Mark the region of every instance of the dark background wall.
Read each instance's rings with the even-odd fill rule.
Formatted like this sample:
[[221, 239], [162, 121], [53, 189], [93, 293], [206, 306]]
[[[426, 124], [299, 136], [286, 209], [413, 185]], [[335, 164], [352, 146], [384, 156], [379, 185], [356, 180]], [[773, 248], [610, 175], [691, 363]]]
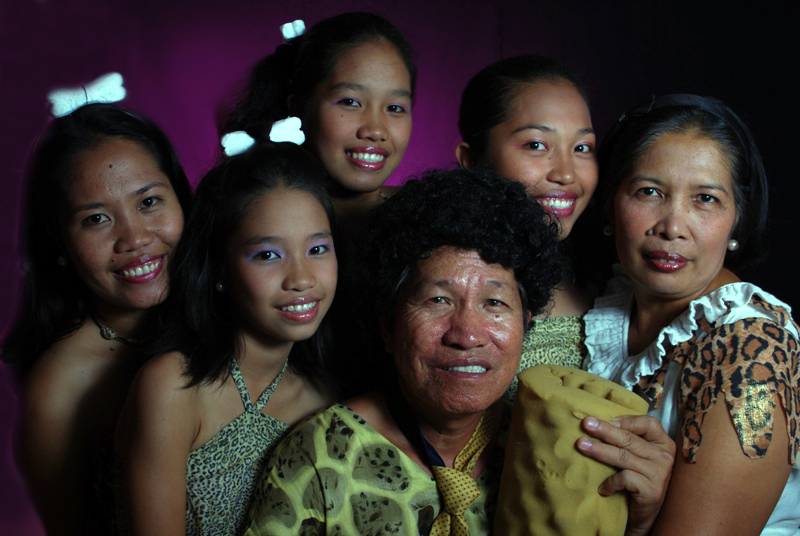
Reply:
[[[155, 119], [172, 139], [193, 183], [212, 165], [217, 145], [214, 117], [219, 105], [242, 85], [252, 64], [280, 44], [279, 24], [301, 17], [309, 24], [342, 11], [367, 10], [386, 16], [405, 32], [417, 52], [419, 78], [412, 139], [404, 162], [391, 181], [396, 183], [426, 167], [451, 165], [457, 141], [456, 117], [460, 94], [468, 78], [488, 63], [513, 54], [536, 53], [558, 58], [582, 75], [589, 87], [595, 127], [601, 136], [624, 110], [652, 93], [687, 92], [718, 96], [740, 112], [756, 134], [771, 181], [770, 234], [764, 246], [770, 253], [758, 270], [742, 275], [798, 308], [800, 299], [795, 276], [798, 259], [797, 168], [800, 109], [796, 92], [796, 28], [790, 28], [787, 14], [764, 3], [740, 3], [738, 9], [730, 2], [685, 2], [572, 0], [568, 2], [533, 0], [407, 0], [394, 2], [353, 0], [137, 0], [0, 0], [0, 265], [0, 331], [4, 331], [14, 316], [21, 273], [17, 242], [22, 173], [30, 145], [49, 120], [45, 95], [50, 88], [82, 84], [110, 71], [122, 72], [129, 95], [124, 104]], [[11, 460], [12, 429], [18, 406], [9, 371], [0, 364], [0, 534], [42, 534]]]

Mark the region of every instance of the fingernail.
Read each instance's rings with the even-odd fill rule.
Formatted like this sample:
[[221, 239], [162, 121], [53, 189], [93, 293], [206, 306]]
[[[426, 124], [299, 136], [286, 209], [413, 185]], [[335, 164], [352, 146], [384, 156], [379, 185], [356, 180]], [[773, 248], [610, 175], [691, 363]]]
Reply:
[[592, 446], [592, 441], [586, 438], [579, 438], [578, 442], [578, 447], [582, 449], [589, 450]]
[[619, 428], [621, 426], [619, 421], [616, 419], [612, 419], [614, 420], [609, 421], [610, 424], [614, 426]]
[[586, 418], [585, 422], [586, 428], [591, 429], [597, 429], [599, 425], [599, 423], [597, 419], [591, 416]]

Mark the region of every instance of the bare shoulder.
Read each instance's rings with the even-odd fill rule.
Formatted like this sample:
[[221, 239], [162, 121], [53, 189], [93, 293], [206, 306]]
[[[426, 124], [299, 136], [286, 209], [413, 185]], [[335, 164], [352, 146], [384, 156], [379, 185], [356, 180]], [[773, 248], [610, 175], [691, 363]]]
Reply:
[[186, 387], [190, 378], [185, 374], [185, 357], [180, 352], [171, 352], [155, 356], [150, 359], [142, 366], [133, 383], [131, 390], [131, 398], [140, 403], [148, 403], [165, 404], [176, 401], [175, 399], [191, 398], [196, 389]]

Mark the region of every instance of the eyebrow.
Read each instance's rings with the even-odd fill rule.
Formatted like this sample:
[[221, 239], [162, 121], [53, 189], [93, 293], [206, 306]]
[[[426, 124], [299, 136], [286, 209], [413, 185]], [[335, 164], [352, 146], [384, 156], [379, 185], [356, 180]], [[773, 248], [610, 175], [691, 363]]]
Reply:
[[[69, 209], [69, 214], [74, 215], [81, 212], [89, 210], [93, 210], [104, 207], [105, 203], [97, 201], [99, 202], [92, 202], [78, 205]], [[168, 187], [167, 183], [157, 181], [145, 185], [128, 195], [129, 199], [138, 197], [157, 187]]]
[[[443, 279], [432, 282], [433, 286], [445, 287], [449, 287], [454, 285], [453, 280], [449, 279]], [[501, 281], [492, 279], [490, 279], [483, 281], [487, 284], [502, 289], [508, 286]]]
[[[539, 130], [546, 133], [553, 133], [557, 130], [544, 124], [530, 124], [528, 125], [524, 125], [517, 128], [511, 133], [515, 134], [527, 130]], [[593, 128], [589, 127], [580, 129], [575, 132], [580, 135], [592, 134], [595, 132]]]
[[[650, 177], [645, 175], [636, 175], [631, 179], [631, 183], [636, 183], [645, 181], [654, 183], [655, 184], [661, 186], [666, 184], [666, 182], [660, 179], [654, 177]], [[703, 189], [707, 189], [725, 192], [725, 193], [729, 193], [729, 189], [725, 186], [719, 183], [707, 183], [698, 185], [698, 188]]]
[[[284, 242], [283, 238], [276, 236], [255, 236], [243, 242], [246, 245], [257, 245], [267, 243], [279, 243]], [[330, 231], [318, 231], [307, 236], [305, 240], [311, 241], [331, 238], [332, 234]]]
[[[343, 81], [336, 84], [330, 90], [334, 92], [343, 89], [347, 89], [353, 91], [367, 91], [368, 87], [362, 84]], [[390, 91], [390, 95], [397, 97], [411, 98], [411, 93], [409, 90], [397, 88]]]

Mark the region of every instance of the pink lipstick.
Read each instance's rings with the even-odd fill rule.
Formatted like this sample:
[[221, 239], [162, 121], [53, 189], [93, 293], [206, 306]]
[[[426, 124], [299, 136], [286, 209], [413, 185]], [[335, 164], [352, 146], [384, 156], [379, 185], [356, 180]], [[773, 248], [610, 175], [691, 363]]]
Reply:
[[659, 272], [668, 273], [673, 273], [685, 267], [689, 260], [678, 254], [658, 250], [647, 253], [645, 256], [650, 266]]
[[282, 305], [276, 307], [280, 315], [286, 320], [292, 323], [305, 324], [314, 321], [319, 311], [319, 299], [310, 297], [301, 297]]
[[345, 153], [349, 161], [360, 168], [369, 171], [376, 171], [383, 168], [387, 157], [389, 153], [388, 151], [379, 147], [368, 146], [366, 147], [358, 147], [346, 150]]
[[544, 210], [558, 218], [566, 218], [571, 216], [574, 212], [576, 203], [577, 195], [573, 193], [559, 191], [557, 192], [550, 192], [535, 197], [536, 201], [541, 205]]
[[157, 257], [143, 256], [128, 264], [121, 269], [114, 272], [125, 281], [133, 283], [145, 283], [154, 279], [160, 274], [163, 268], [165, 255]]

